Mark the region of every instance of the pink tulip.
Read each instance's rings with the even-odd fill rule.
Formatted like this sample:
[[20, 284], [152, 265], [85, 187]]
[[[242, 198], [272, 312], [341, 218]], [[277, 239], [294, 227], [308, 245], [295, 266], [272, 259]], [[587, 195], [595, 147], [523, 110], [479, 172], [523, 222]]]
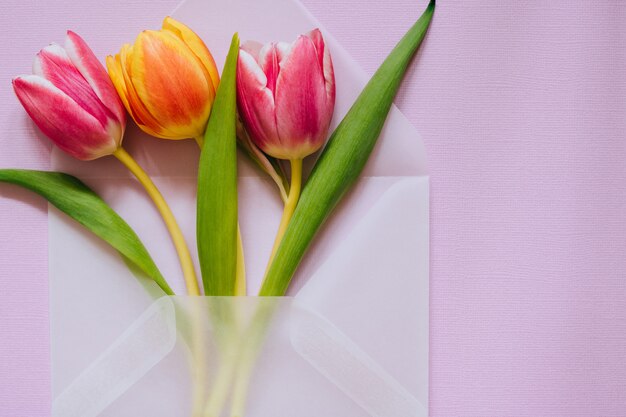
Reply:
[[237, 72], [237, 93], [239, 110], [245, 126], [255, 144], [268, 155], [281, 159], [301, 159], [318, 150], [324, 144], [332, 116], [335, 100], [335, 84], [333, 67], [330, 55], [319, 30], [316, 29], [307, 34], [301, 35], [291, 44], [281, 42], [262, 45], [251, 42], [244, 44], [240, 51]]
[[13, 88], [22, 105], [38, 127], [61, 149], [74, 157], [83, 160], [90, 160], [114, 153], [120, 147], [126, 123], [125, 110], [105, 69], [82, 38], [68, 30], [64, 48], [54, 43], [38, 52], [33, 65], [33, 75], [19, 76], [13, 79]]

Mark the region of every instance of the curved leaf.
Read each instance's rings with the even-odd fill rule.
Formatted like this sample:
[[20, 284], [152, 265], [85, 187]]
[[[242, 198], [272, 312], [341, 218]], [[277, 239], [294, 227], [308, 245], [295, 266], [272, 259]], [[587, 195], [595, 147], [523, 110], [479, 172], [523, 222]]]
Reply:
[[11, 169], [0, 169], [0, 181], [21, 186], [38, 194], [45, 198], [54, 206], [81, 224], [114, 248], [146, 274], [168, 295], [174, 294], [139, 238], [129, 225], [109, 206], [94, 192], [78, 179], [70, 175], [58, 172]]

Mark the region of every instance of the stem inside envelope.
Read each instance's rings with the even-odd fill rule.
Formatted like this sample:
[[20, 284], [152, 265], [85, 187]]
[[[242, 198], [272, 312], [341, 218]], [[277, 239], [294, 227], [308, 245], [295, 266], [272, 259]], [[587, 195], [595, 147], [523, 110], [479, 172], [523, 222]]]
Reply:
[[281, 317], [276, 314], [280, 301], [274, 298], [202, 297], [193, 298], [185, 297], [179, 299], [176, 305], [179, 316], [179, 330], [187, 347], [188, 363], [193, 386], [192, 395], [192, 417], [221, 417], [230, 399], [230, 416], [240, 417], [244, 415], [250, 385], [258, 359], [274, 318]]

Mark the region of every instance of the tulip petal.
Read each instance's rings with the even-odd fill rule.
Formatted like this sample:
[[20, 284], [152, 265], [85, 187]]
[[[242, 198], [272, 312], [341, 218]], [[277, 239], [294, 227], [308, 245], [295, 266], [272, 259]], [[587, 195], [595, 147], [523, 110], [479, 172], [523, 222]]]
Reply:
[[326, 84], [326, 88], [328, 99], [331, 103], [330, 108], [334, 108], [335, 96], [335, 84], [334, 71], [330, 52], [326, 46], [320, 30], [316, 28], [306, 35], [313, 41], [318, 55], [318, 59], [323, 72]]
[[145, 132], [153, 136], [164, 138], [169, 138], [169, 134], [148, 111], [139, 98], [132, 84], [129, 73], [130, 67], [128, 56], [132, 54], [132, 46], [126, 44], [122, 46], [120, 53], [112, 57], [107, 57], [107, 65], [111, 79], [125, 107], [137, 125]]
[[115, 117], [120, 124], [125, 125], [126, 119], [125, 113], [117, 93], [105, 69], [84, 40], [78, 35], [71, 31], [67, 31], [67, 35], [65, 43], [65, 50], [70, 60], [95, 93], [101, 102]]
[[271, 91], [273, 96], [275, 96], [277, 78], [280, 70], [279, 61], [280, 63], [279, 55], [275, 43], [267, 43], [260, 51], [257, 61], [267, 80], [266, 83], [266, 87]]
[[122, 68], [120, 60], [120, 55], [116, 53], [115, 57], [110, 55], [106, 57], [106, 64], [108, 73], [111, 80], [123, 105], [128, 111], [132, 116], [132, 110], [129, 105], [128, 98], [128, 93], [127, 91]]
[[254, 59], [254, 60], [258, 62], [259, 60], [259, 54], [264, 45], [259, 42], [250, 40], [245, 42], [241, 45], [240, 49], [246, 52], [251, 55]]
[[167, 31], [144, 31], [139, 35], [133, 48], [130, 77], [138, 97], [152, 116], [163, 125], [167, 125], [169, 130], [176, 133], [176, 137], [181, 139], [203, 135], [213, 99], [213, 89], [205, 77], [202, 64], [185, 43]]
[[184, 42], [202, 63], [207, 72], [215, 93], [220, 81], [219, 73], [214, 60], [209, 50], [199, 36], [188, 27], [180, 22], [168, 16], [164, 19], [162, 28], [171, 32]]
[[113, 115], [102, 103], [96, 95], [94, 91], [85, 79], [73, 64], [65, 50], [60, 46], [56, 44], [51, 44], [40, 51], [36, 56], [33, 65], [33, 70], [34, 74], [46, 79], [72, 99], [87, 112], [93, 116], [105, 127]]
[[244, 50], [240, 50], [237, 71], [237, 87], [238, 107], [245, 124], [246, 128], [257, 146], [266, 152], [280, 141], [276, 125], [275, 108], [273, 93], [267, 86], [267, 78], [259, 65], [252, 55]]
[[330, 123], [328, 116], [326, 86], [322, 69], [319, 64], [316, 48], [312, 40], [306, 36], [300, 36], [292, 45], [290, 50], [280, 63], [280, 71], [277, 82], [275, 98], [276, 108], [276, 122], [283, 149], [277, 154], [270, 154], [282, 159], [304, 158], [319, 149], [323, 143]]
[[118, 143], [94, 116], [89, 113], [74, 100], [50, 81], [37, 75], [28, 75], [14, 78], [13, 83], [15, 93], [25, 109], [38, 127], [60, 148], [69, 154], [81, 160], [92, 160], [112, 153], [118, 148]]
[[[138, 125], [143, 129], [148, 131], [151, 134], [153, 134], [152, 129], [147, 126], [139, 115], [137, 110], [132, 107], [130, 103], [130, 93], [126, 83], [124, 66], [122, 66], [121, 57], [121, 53], [114, 56], [107, 56], [106, 61], [107, 69], [111, 80], [124, 106], [135, 122]], [[121, 48], [123, 50], [129, 45], [125, 45]]]
[[116, 55], [116, 59], [119, 63], [125, 85], [129, 107], [127, 109], [138, 125], [143, 126], [155, 131], [159, 132], [163, 129], [156, 119], [152, 116], [139, 97], [132, 82], [131, 75], [133, 47], [128, 44], [124, 44], [121, 49], [120, 54]]
[[275, 43], [276, 50], [278, 55], [279, 61], [280, 62], [290, 53], [292, 48], [292, 44], [285, 42], [280, 41], [282, 42], [279, 42]]

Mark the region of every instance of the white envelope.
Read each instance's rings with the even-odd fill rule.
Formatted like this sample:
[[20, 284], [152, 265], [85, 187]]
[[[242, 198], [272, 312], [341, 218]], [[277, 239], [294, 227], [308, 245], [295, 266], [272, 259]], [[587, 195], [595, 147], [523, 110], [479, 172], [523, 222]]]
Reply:
[[[279, 301], [289, 304], [292, 318], [304, 311], [322, 331], [321, 336], [333, 341], [325, 355], [307, 357], [292, 339], [298, 330], [291, 326], [282, 349], [293, 348], [294, 355], [307, 360], [302, 372], [315, 372], [337, 397], [337, 402], [311, 396], [310, 415], [399, 417], [428, 415], [428, 334], [429, 268], [428, 229], [429, 189], [425, 150], [418, 134], [394, 105], [378, 143], [356, 186], [349, 192], [314, 241], [289, 289], [295, 300]], [[142, 323], [156, 314], [169, 318], [173, 311], [163, 300], [154, 302], [155, 286], [134, 276], [118, 254], [52, 207], [49, 216], [53, 417], [70, 417], [79, 409], [81, 417], [132, 415], [131, 409], [124, 409], [134, 392], [158, 392], [166, 375], [176, 383], [176, 373], [165, 365], [175, 360], [178, 341], [169, 339], [166, 327], [160, 352], [157, 342], [144, 361], [131, 361], [126, 346], [140, 346], [148, 340], [141, 334]], [[172, 15], [194, 29], [207, 43], [221, 69], [232, 34], [237, 30], [243, 40], [289, 40], [317, 26], [322, 30], [333, 57], [338, 95], [332, 128], [338, 124], [368, 79], [347, 53], [297, 0], [234, 0], [227, 2], [187, 0]], [[55, 150], [52, 159], [53, 169], [74, 174], [91, 186], [135, 229], [177, 294], [184, 294], [182, 275], [166, 230], [151, 203], [135, 180], [112, 158], [86, 163], [76, 161]], [[131, 124], [124, 145], [150, 173], [172, 207], [196, 260], [195, 239], [195, 177], [199, 150], [193, 141], [174, 142], [147, 137]], [[240, 223], [243, 236], [250, 295], [256, 294], [283, 208], [275, 185], [242, 156], [239, 165]], [[309, 416], [292, 403], [280, 403], [279, 397], [262, 412], [255, 408], [253, 386], [247, 417]], [[145, 415], [187, 417], [179, 410], [163, 405]], [[294, 385], [293, 381], [272, 379], [264, 389], [286, 390]], [[125, 367], [115, 375], [104, 372], [113, 354]], [[352, 358], [353, 363], [333, 362], [330, 352], [335, 352], [339, 358]], [[320, 338], [306, 343], [324, 353]], [[351, 407], [332, 409], [343, 401]], [[413, 12], [417, 20], [422, 10], [417, 7]], [[177, 401], [170, 399], [163, 401], [171, 406]]]

